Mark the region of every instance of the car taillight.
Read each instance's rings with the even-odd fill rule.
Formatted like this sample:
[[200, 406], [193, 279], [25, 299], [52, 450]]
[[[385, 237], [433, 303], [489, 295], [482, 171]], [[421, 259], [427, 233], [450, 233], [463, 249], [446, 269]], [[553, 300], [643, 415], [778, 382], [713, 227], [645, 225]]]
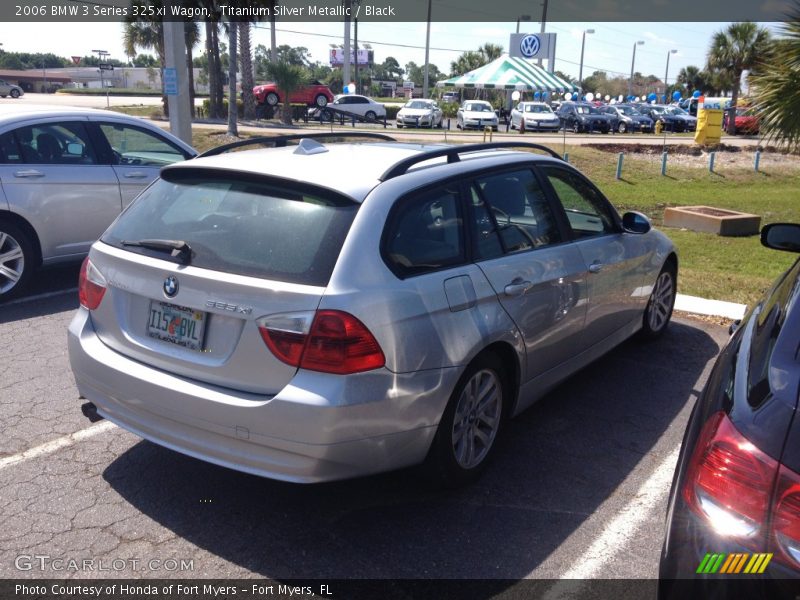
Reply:
[[384, 366], [385, 358], [379, 345], [369, 330], [355, 317], [345, 312], [332, 310], [322, 310], [315, 312], [292, 313], [265, 317], [258, 320], [259, 332], [268, 347], [279, 360], [296, 367], [335, 374], [348, 374], [371, 370]]
[[779, 464], [748, 441], [738, 432], [724, 412], [718, 412], [712, 416], [703, 428], [690, 461], [682, 493], [684, 498], [693, 511], [705, 519], [719, 534], [739, 538], [746, 546], [763, 545], [766, 541], [763, 528], [767, 521], [772, 490]]
[[779, 472], [775, 498], [775, 506], [772, 521], [772, 530], [774, 543], [779, 551], [776, 556], [779, 560], [792, 566], [796, 569], [800, 566], [800, 475], [781, 465]]
[[82, 264], [79, 276], [79, 284], [78, 288], [80, 305], [90, 310], [94, 310], [100, 305], [106, 290], [106, 281], [99, 271], [90, 260], [87, 256]]

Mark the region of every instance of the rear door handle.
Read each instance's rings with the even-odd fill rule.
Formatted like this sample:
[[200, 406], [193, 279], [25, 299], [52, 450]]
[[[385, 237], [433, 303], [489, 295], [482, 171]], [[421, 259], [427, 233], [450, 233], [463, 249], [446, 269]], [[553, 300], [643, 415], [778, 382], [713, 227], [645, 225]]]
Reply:
[[604, 266], [603, 263], [598, 262], [594, 262], [588, 267], [589, 272], [594, 273], [600, 273]]
[[533, 286], [530, 281], [523, 281], [519, 279], [515, 279], [510, 283], [505, 286], [504, 291], [505, 295], [512, 297], [520, 296]]
[[140, 171], [131, 171], [133, 172], [128, 172], [124, 173], [124, 177], [126, 178], [141, 179], [146, 178], [148, 177], [148, 173]]
[[25, 170], [15, 171], [13, 176], [20, 178], [32, 178], [43, 177], [44, 173], [40, 171], [33, 169], [27, 169]]

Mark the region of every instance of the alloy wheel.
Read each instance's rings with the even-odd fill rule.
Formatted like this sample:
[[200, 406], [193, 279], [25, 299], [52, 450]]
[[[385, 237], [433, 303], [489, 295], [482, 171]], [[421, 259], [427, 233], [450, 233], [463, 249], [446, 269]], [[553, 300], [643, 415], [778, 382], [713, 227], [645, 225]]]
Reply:
[[17, 285], [23, 274], [25, 267], [25, 261], [23, 249], [19, 241], [7, 233], [0, 231], [0, 295], [4, 294], [8, 292]]
[[484, 369], [475, 373], [465, 385], [459, 398], [455, 411], [451, 438], [454, 457], [459, 466], [464, 469], [471, 469], [479, 465], [488, 455], [499, 429], [502, 410], [502, 385], [498, 375], [492, 370]]
[[675, 289], [672, 272], [665, 270], [659, 275], [651, 295], [648, 316], [648, 321], [650, 329], [654, 332], [658, 332], [665, 327], [669, 320], [674, 302]]

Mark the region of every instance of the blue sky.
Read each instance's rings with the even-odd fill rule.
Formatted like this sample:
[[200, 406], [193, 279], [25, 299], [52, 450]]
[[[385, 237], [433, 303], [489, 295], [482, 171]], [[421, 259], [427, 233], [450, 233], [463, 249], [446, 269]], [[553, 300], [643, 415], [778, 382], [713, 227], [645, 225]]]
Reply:
[[[630, 72], [633, 45], [640, 40], [646, 43], [637, 47], [635, 70], [663, 78], [669, 51], [676, 48], [679, 52], [670, 56], [669, 80], [673, 81], [680, 69], [688, 65], [703, 66], [711, 35], [725, 27], [727, 23], [547, 23], [547, 31], [557, 33], [556, 69], [578, 77], [582, 31], [594, 28], [595, 34], [587, 35], [583, 74], [585, 78], [595, 70], [604, 70], [610, 74], [628, 76]], [[0, 39], [5, 51], [52, 52], [65, 56], [90, 54], [92, 49], [107, 49], [113, 58], [124, 60], [121, 39], [122, 24], [116, 23], [22, 23], [6, 28]], [[500, 44], [507, 50], [510, 34], [515, 32], [516, 21], [486, 23], [432, 23], [430, 60], [443, 71], [449, 72], [450, 63], [463, 51], [476, 49], [485, 42]], [[394, 56], [403, 65], [410, 61], [424, 64], [425, 23], [359, 23], [358, 41], [371, 41], [377, 62], [381, 62], [388, 56]], [[344, 27], [342, 23], [291, 23], [278, 21], [277, 43], [308, 47], [314, 60], [326, 61], [330, 43], [341, 43]], [[254, 44], [269, 46], [269, 24], [259, 24], [254, 33]], [[521, 32], [539, 32], [540, 24], [535, 22], [521, 22]]]

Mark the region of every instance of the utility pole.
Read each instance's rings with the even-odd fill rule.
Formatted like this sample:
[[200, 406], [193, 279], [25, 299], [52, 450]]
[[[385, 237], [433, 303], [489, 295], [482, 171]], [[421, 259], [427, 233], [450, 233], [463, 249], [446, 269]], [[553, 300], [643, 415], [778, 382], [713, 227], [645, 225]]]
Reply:
[[429, 98], [429, 59], [430, 37], [431, 22], [432, 0], [428, 0], [427, 17], [426, 42], [425, 49], [424, 81], [423, 82], [423, 98]]
[[344, 16], [344, 44], [343, 69], [343, 86], [349, 85], [350, 81], [350, 52], [351, 48], [350, 41], [350, 37], [351, 31], [350, 26], [351, 22], [350, 13], [352, 9], [352, 0], [344, 0], [345, 15]]
[[[540, 33], [544, 35], [546, 27], [547, 14], [548, 0], [543, 0], [543, 8]], [[540, 55], [538, 59], [538, 66], [541, 67], [543, 60]]]
[[[162, 81], [167, 98], [170, 126], [170, 131], [184, 142], [191, 144], [192, 140], [189, 85], [188, 80], [188, 70], [186, 56], [184, 21], [175, 22], [164, 20], [163, 25], [163, 39], [166, 63], [163, 67]], [[235, 61], [235, 48], [230, 48], [231, 60]], [[172, 2], [169, 1], [164, 3], [169, 13]]]

